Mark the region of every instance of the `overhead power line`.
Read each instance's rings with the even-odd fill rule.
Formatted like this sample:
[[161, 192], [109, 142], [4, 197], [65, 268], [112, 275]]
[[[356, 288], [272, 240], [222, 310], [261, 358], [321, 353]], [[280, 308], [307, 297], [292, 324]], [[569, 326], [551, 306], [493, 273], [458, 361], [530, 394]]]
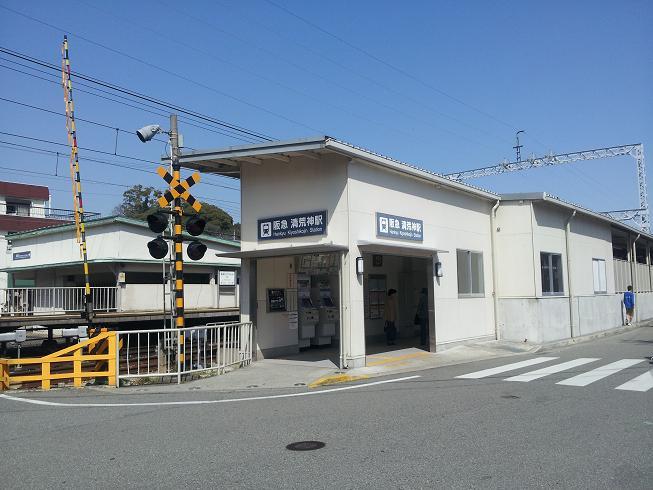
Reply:
[[[135, 22], [124, 16], [120, 16], [109, 10], [101, 8], [95, 4], [85, 4], [88, 6], [106, 15], [111, 15], [123, 23], [137, 26], [139, 31], [146, 31], [195, 52], [241, 71], [252, 77], [258, 78], [269, 84], [273, 84], [285, 90], [367, 122], [413, 138], [417, 137], [414, 133], [386, 122], [387, 118], [379, 120], [362, 113], [354, 111], [349, 107], [332, 102], [332, 98], [314, 95], [281, 82], [276, 78], [261, 74], [259, 70], [253, 70], [219, 56], [213, 52], [201, 48], [199, 43], [190, 43], [170, 36], [166, 33], [147, 27]], [[346, 85], [335, 82], [275, 52], [264, 47], [260, 47], [238, 36], [231, 36], [244, 44], [253, 45], [267, 54], [279, 59], [293, 67], [354, 95], [360, 99], [364, 99], [373, 103], [377, 107], [382, 107], [421, 124], [429, 126], [437, 131], [446, 133], [476, 145], [492, 148], [491, 146], [459, 133], [448, 128], [435, 125], [431, 121], [418, 117], [375, 97]], [[203, 19], [167, 5], [167, 8], [171, 8], [176, 11], [221, 32], [226, 32]], [[441, 113], [440, 114], [454, 120], [465, 126], [471, 126], [466, 123], [452, 116]], [[423, 101], [415, 100], [419, 105], [423, 105]], [[477, 129], [489, 135], [488, 131]]]
[[[92, 96], [144, 112], [166, 118], [169, 114], [164, 113], [155, 106], [147, 104], [141, 101], [133, 100], [118, 94], [114, 94], [110, 92], [79, 81], [77, 81], [77, 86], [82, 86], [106, 94], [113, 96], [102, 95], [88, 90], [77, 88], [77, 92], [81, 92]], [[209, 127], [205, 124], [201, 124], [187, 117], [179, 116], [179, 119], [183, 121], [185, 125], [195, 127], [213, 133], [218, 134], [249, 143], [254, 143], [260, 141], [230, 132], [224, 129], [218, 129], [214, 127]], [[0, 64], [0, 68], [10, 70], [37, 79], [57, 85], [61, 83], [59, 79], [50, 79], [46, 78], [8, 66]], [[44, 71], [21, 63], [14, 60], [10, 60], [0, 56], [0, 59], [26, 68], [37, 72], [56, 77], [56, 74]], [[123, 100], [117, 100], [112, 97], [115, 97]], [[124, 101], [134, 102], [132, 104]], [[133, 105], [134, 104], [139, 104], [139, 106]]]
[[[214, 118], [189, 109], [184, 108], [173, 103], [168, 102], [117, 85], [76, 71], [72, 73], [75, 77], [124, 94], [159, 105], [173, 111], [192, 116], [223, 127], [251, 136], [268, 141], [274, 140], [274, 138], [243, 127]], [[56, 65], [43, 60], [4, 47], [0, 47], [0, 52], [5, 54], [43, 67], [57, 72], [61, 69]], [[164, 71], [175, 74], [163, 68], [156, 67]], [[118, 51], [111, 48], [106, 48], [112, 51]], [[6, 7], [0, 4], [0, 8], [6, 8]]]
[[[55, 151], [28, 145], [23, 145], [19, 143], [15, 143], [10, 141], [0, 140], [0, 144], [9, 145], [16, 148], [16, 150], [32, 152], [38, 152], [42, 154], [57, 155], [61, 157], [70, 157], [70, 153], [67, 153]], [[102, 160], [85, 156], [86, 157], [80, 157], [80, 160], [98, 163], [105, 165], [109, 165], [114, 167], [118, 167], [145, 173], [151, 175], [153, 175], [151, 171], [143, 168], [135, 167], [115, 162], [110, 162], [106, 160]], [[224, 189], [235, 190], [241, 190], [237, 187], [233, 187], [212, 182], [208, 182], [204, 181], [203, 184], [214, 187], [220, 187]], [[87, 151], [92, 151], [94, 150], [87, 149]], [[54, 143], [59, 145], [62, 143]]]
[[[259, 45], [246, 38], [225, 30], [205, 18], [193, 15], [166, 2], [159, 0], [167, 9], [171, 9], [197, 22], [201, 23], [242, 43], [253, 47], [268, 55], [272, 56], [295, 68], [305, 72], [336, 87], [373, 102], [388, 109], [424, 124], [430, 125], [438, 130], [447, 132], [458, 137], [482, 146], [488, 146], [449, 129], [440, 128], [425, 120], [414, 116], [397, 107], [393, 106], [366, 93], [354, 89], [350, 86], [336, 82], [276, 52], [264, 46]], [[326, 55], [306, 44], [297, 41], [286, 35], [283, 30], [273, 29], [246, 14], [239, 12], [239, 15], [244, 15], [249, 23], [253, 23], [281, 38], [293, 43], [343, 70], [348, 74], [354, 73], [365, 81], [406, 99], [412, 102], [421, 108], [491, 137], [506, 142], [510, 142], [508, 138], [497, 136], [484, 129], [469, 123], [459, 118], [441, 111], [430, 105], [423, 99], [419, 99], [401, 91], [389, 84], [382, 83], [381, 78], [369, 76], [357, 70], [353, 67], [347, 66], [335, 59]], [[222, 2], [216, 2], [226, 8], [233, 8], [233, 6]], [[94, 4], [92, 8], [97, 8]]]
[[[89, 38], [31, 16], [3, 5], [0, 5], [1, 8], [62, 33], [67, 33], [70, 37], [75, 37], [81, 40], [144, 65], [198, 86], [223, 96], [291, 123], [304, 127], [313, 131], [319, 131], [305, 124], [245, 100], [222, 91], [176, 72], [149, 62], [93, 40]], [[271, 141], [275, 139], [263, 134], [259, 133], [256, 135], [262, 139]], [[253, 135], [257, 132], [240, 127], [240, 130]], [[233, 128], [239, 127], [232, 124], [222, 121], [222, 123]], [[177, 107], [175, 108], [169, 107], [177, 112], [182, 112], [182, 108]], [[78, 72], [75, 76], [81, 76]]]
[[283, 6], [271, 0], [265, 0], [267, 3], [326, 35], [335, 39], [352, 49], [362, 54], [379, 63], [435, 92], [505, 126], [514, 129], [513, 125], [448, 93], [438, 88], [407, 71], [393, 64], [388, 62], [368, 51], [327, 30], [311, 21], [295, 13]]

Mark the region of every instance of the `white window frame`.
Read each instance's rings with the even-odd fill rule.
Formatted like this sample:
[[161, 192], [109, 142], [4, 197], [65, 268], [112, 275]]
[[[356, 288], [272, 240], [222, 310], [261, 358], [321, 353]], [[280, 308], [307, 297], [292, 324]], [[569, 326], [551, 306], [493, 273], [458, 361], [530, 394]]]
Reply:
[[[466, 254], [465, 261], [466, 271], [468, 276], [467, 280], [470, 290], [461, 292], [461, 285], [458, 279], [458, 297], [463, 298], [478, 298], [485, 297], [485, 288], [483, 252], [463, 249], [456, 249], [457, 267], [457, 278], [459, 278], [461, 273], [460, 269], [462, 264], [460, 263], [459, 256], [461, 252]], [[481, 267], [480, 274], [480, 281], [478, 285], [478, 291], [473, 293], [474, 289], [472, 266], [472, 255], [476, 255], [480, 256], [480, 263]]]
[[[544, 284], [541, 284], [542, 294], [544, 296], [564, 296], [565, 292], [564, 291], [565, 287], [564, 280], [564, 267], [561, 253], [541, 251], [540, 254], [540, 277], [542, 270], [542, 263], [543, 255], [546, 255], [548, 260], [549, 278], [549, 287], [552, 291], [544, 291]], [[553, 256], [558, 256], [560, 259], [560, 283], [561, 291], [553, 291]]]
[[605, 259], [597, 258], [592, 258], [593, 279], [594, 289], [594, 294], [607, 294], [606, 260]]

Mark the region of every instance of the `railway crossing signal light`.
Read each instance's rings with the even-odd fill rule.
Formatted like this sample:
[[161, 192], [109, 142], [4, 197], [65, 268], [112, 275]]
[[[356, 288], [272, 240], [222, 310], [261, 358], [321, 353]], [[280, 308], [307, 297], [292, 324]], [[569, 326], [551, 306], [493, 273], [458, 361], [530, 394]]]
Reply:
[[193, 216], [188, 219], [186, 225], [186, 229], [188, 233], [192, 236], [197, 236], [203, 233], [204, 229], [206, 225], [206, 221], [202, 218], [198, 216]]
[[169, 223], [169, 219], [167, 214], [162, 212], [156, 212], [147, 216], [148, 227], [154, 232], [158, 234], [163, 232], [167, 228]]
[[203, 257], [207, 250], [207, 246], [204, 244], [196, 240], [192, 240], [188, 245], [187, 249], [187, 253], [190, 259], [195, 261], [199, 260]]
[[156, 259], [161, 259], [165, 258], [168, 253], [168, 245], [166, 241], [161, 237], [157, 237], [157, 238], [151, 241], [147, 244], [149, 252], [152, 257]]

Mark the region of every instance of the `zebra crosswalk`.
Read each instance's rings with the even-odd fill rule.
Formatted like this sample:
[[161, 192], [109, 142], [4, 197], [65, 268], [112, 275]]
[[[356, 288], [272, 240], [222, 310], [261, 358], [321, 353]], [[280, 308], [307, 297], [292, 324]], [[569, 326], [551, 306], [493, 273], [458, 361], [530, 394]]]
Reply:
[[[646, 359], [620, 359], [620, 360], [601, 365], [589, 370], [557, 382], [556, 384], [561, 385], [579, 387], [584, 387], [622, 371], [645, 363]], [[564, 372], [578, 367], [598, 363], [601, 358], [579, 358], [571, 360], [552, 364], [505, 378], [504, 381], [526, 383], [551, 375]], [[512, 372], [558, 360], [558, 357], [547, 357], [543, 356], [503, 365], [496, 367], [464, 374], [456, 377], [462, 379], [481, 379]], [[626, 382], [614, 388], [618, 390], [627, 391], [645, 392], [653, 388], [653, 369], [649, 369]]]

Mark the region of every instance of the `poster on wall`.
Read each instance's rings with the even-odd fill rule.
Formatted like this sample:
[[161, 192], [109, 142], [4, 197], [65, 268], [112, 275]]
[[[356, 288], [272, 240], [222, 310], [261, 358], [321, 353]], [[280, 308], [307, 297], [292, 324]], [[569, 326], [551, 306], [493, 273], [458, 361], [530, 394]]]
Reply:
[[417, 219], [376, 212], [376, 233], [377, 237], [381, 237], [417, 241], [423, 241], [423, 221]]
[[219, 271], [219, 286], [236, 286], [236, 275], [235, 271]]
[[327, 218], [327, 210], [311, 212], [261, 219], [258, 220], [258, 230], [257, 232], [258, 240], [273, 240], [326, 234]]

